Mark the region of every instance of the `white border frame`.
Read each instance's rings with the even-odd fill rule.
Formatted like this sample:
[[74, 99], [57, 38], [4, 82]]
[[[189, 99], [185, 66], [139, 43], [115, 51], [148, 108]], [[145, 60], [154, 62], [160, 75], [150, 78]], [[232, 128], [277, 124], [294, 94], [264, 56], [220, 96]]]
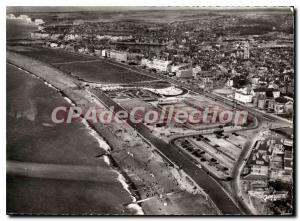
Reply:
[[[15, 218], [11, 218], [6, 215], [6, 139], [6, 79], [5, 75], [6, 71], [6, 25], [4, 21], [6, 20], [6, 6], [82, 6], [159, 6], [294, 6], [297, 12], [299, 1], [293, 0], [254, 0], [234, 1], [210, 0], [203, 2], [195, 0], [151, 0], [104, 0], [99, 1], [93, 0], [63, 0], [65, 1], [58, 0], [44, 1], [26, 0], [7, 0], [5, 1], [1, 1], [1, 15], [4, 17], [1, 19], [0, 28], [1, 34], [0, 38], [1, 44], [1, 63], [2, 61], [0, 80], [0, 103], [2, 104], [0, 108], [1, 113], [0, 116], [1, 124], [0, 128], [1, 160], [1, 167], [0, 171], [1, 176], [0, 197], [1, 218], [7, 219], [17, 219]], [[119, 217], [111, 218], [103, 217], [101, 219], [117, 220], [125, 218]], [[297, 90], [296, 98], [296, 104], [298, 107], [299, 101], [299, 90]], [[300, 211], [298, 201], [296, 204], [297, 208], [295, 208], [296, 214]], [[298, 88], [300, 79], [298, 75], [297, 80], [296, 88]], [[298, 148], [297, 153], [297, 159], [300, 159], [300, 151]], [[37, 218], [32, 217], [27, 219], [41, 220], [41, 217]], [[299, 22], [296, 22], [296, 32], [299, 28]], [[76, 219], [84, 220], [90, 217], [81, 217]], [[295, 64], [299, 64], [299, 56], [296, 56], [297, 60]], [[295, 170], [297, 179], [299, 176], [299, 171]], [[252, 217], [256, 220], [262, 220], [265, 218], [260, 218]], [[133, 219], [138, 220], [144, 219], [141, 217]], [[299, 137], [299, 127], [296, 136]], [[208, 218], [211, 220], [215, 220], [219, 218]], [[297, 45], [296, 51], [298, 51], [299, 43]], [[282, 219], [289, 219], [292, 217], [286, 217]], [[189, 218], [182, 217], [179, 219], [187, 219]], [[300, 38], [296, 33], [297, 38], [296, 41]], [[297, 189], [295, 193], [299, 193], [299, 189]], [[57, 220], [63, 220], [60, 216]], [[298, 185], [298, 178], [295, 184]], [[298, 123], [299, 117], [296, 123], [295, 121], [295, 125]], [[132, 219], [132, 217], [128, 217], [127, 219]], [[203, 219], [203, 217], [195, 217], [198, 218]], [[155, 219], [163, 219], [163, 217]]]

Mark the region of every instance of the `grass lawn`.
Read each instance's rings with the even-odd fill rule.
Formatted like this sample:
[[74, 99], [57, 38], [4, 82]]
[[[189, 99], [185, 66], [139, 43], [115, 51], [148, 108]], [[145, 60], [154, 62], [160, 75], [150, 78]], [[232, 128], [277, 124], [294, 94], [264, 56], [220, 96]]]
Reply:
[[122, 67], [116, 66], [112, 64], [100, 61], [94, 61], [96, 62], [80, 63], [76, 63], [59, 65], [60, 69], [64, 70], [67, 72], [71, 72], [75, 75], [87, 81], [93, 82], [108, 83], [130, 83], [134, 82], [154, 80], [154, 78], [131, 71]]

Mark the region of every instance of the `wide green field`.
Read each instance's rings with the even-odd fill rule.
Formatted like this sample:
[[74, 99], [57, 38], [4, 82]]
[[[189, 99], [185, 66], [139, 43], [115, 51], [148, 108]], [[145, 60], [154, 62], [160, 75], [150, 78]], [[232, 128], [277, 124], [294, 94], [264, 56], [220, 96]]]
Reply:
[[154, 78], [134, 72], [123, 67], [114, 65], [110, 63], [103, 61], [94, 61], [96, 62], [79, 63], [65, 64], [59, 65], [60, 69], [66, 72], [70, 72], [75, 75], [85, 80], [90, 82], [109, 83], [130, 83], [134, 82], [154, 80]]
[[15, 47], [15, 49], [11, 49], [21, 54], [28, 56], [46, 63], [51, 64], [67, 73], [71, 74], [84, 80], [89, 82], [110, 83], [118, 83], [118, 84], [144, 81], [155, 80], [155, 78], [138, 73], [125, 68], [121, 65], [117, 64], [113, 64], [101, 59], [98, 57], [87, 56], [73, 53], [65, 51], [61, 49], [53, 49], [42, 47], [23, 47], [21, 48]]
[[[95, 138], [90, 135], [88, 129], [78, 121], [70, 124], [54, 124], [51, 119], [51, 111], [58, 106], [68, 106], [67, 102], [54, 90], [48, 87], [41, 81], [10, 65], [7, 65], [7, 159], [10, 165], [26, 165], [21, 166], [22, 173], [14, 167], [9, 167], [7, 177], [7, 213], [42, 213], [46, 211], [54, 214], [87, 212], [101, 214], [105, 213], [116, 214], [126, 214], [130, 213], [122, 204], [131, 202], [131, 197], [118, 180], [118, 174], [104, 162], [103, 157], [95, 157], [104, 152], [99, 146]], [[25, 166], [33, 165], [30, 169]], [[95, 175], [95, 170], [100, 172]], [[59, 168], [68, 168], [63, 170]]]
[[18, 51], [19, 53], [39, 60], [46, 63], [50, 64], [54, 63], [67, 62], [79, 61], [94, 60], [98, 58], [94, 57], [90, 57], [79, 55], [72, 53], [64, 51], [61, 49], [52, 49], [44, 47], [26, 47], [26, 50]]

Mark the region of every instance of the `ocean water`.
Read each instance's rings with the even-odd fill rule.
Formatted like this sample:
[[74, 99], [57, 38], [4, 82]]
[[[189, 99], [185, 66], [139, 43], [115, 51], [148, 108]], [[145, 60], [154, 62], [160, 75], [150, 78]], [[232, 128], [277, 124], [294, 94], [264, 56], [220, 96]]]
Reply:
[[[70, 105], [53, 87], [13, 66], [7, 64], [7, 159], [12, 165], [16, 162], [33, 163], [35, 171], [42, 171], [40, 177], [38, 173], [34, 175], [30, 171], [24, 175], [12, 170], [7, 175], [7, 213], [57, 214], [141, 214], [141, 209], [137, 206], [125, 207], [135, 201], [129, 190], [125, 179], [120, 173], [111, 167], [108, 156], [95, 157], [100, 154], [106, 154], [110, 148], [105, 141], [88, 126], [78, 122], [67, 125], [63, 124], [57, 125], [51, 121], [51, 112], [57, 105]], [[45, 164], [72, 168], [67, 170], [59, 171], [59, 176], [49, 169]], [[87, 170], [77, 170], [82, 167], [95, 168]], [[64, 173], [70, 178], [61, 178]], [[99, 171], [98, 175], [95, 171]]]

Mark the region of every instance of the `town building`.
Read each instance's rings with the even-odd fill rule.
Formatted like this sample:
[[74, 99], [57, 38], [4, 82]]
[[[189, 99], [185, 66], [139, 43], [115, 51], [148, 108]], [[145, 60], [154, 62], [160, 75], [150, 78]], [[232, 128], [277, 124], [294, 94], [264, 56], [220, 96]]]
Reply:
[[58, 44], [56, 43], [50, 43], [50, 47], [53, 48], [57, 48], [58, 46]]
[[284, 157], [284, 169], [288, 171], [292, 171], [293, 167], [292, 169], [293, 154], [292, 151], [288, 150], [285, 150]]
[[244, 42], [244, 48], [243, 46], [244, 50], [244, 59], [249, 59], [250, 55], [249, 44], [248, 42]]
[[127, 60], [127, 53], [125, 52], [118, 51], [114, 50], [110, 50], [110, 58], [114, 59], [121, 62], [126, 62]]
[[45, 23], [42, 19], [35, 19], [34, 21], [35, 25], [41, 25]]
[[234, 98], [236, 100], [243, 103], [251, 103], [252, 101], [253, 95], [251, 94], [251, 90], [249, 88], [245, 87], [245, 88], [238, 89], [235, 91]]
[[171, 61], [166, 60], [165, 62], [165, 60], [153, 59], [152, 65], [152, 69], [153, 68], [157, 70], [165, 72], [169, 72], [170, 71], [170, 67]]
[[45, 39], [49, 38], [50, 34], [49, 33], [41, 32], [32, 32], [31, 34], [30, 32], [30, 37], [33, 39]]
[[95, 49], [94, 52], [95, 55], [100, 56], [101, 56], [101, 53], [102, 51], [98, 49]]
[[233, 87], [233, 82], [234, 84], [233, 79], [228, 79], [226, 82], [226, 86], [229, 87]]
[[199, 77], [198, 77], [200, 72], [202, 71], [201, 67], [197, 65], [198, 66], [195, 66], [192, 70], [193, 75], [194, 79], [199, 79]]
[[104, 57], [108, 57], [108, 50], [104, 49], [102, 50], [101, 51], [101, 56]]
[[193, 70], [191, 64], [182, 64], [178, 65], [175, 65], [171, 66], [171, 72], [175, 74], [177, 76], [175, 77], [182, 78], [189, 78], [193, 77]]
[[158, 71], [165, 72], [170, 72], [171, 70], [171, 65], [170, 67], [171, 61], [165, 60], [167, 61], [156, 59], [151, 60], [143, 58], [141, 61], [141, 65], [145, 66], [150, 69], [154, 69]]
[[252, 165], [251, 167], [251, 171], [249, 175], [248, 174], [248, 178], [251, 177], [261, 177], [259, 176], [266, 178], [268, 177], [269, 170], [268, 166], [264, 165]]
[[255, 85], [259, 84], [259, 80], [260, 80], [259, 76], [256, 75], [254, 76], [250, 79], [251, 83]]
[[259, 87], [261, 88], [254, 88], [251, 92], [252, 95], [258, 97], [260, 95], [262, 95], [266, 97], [273, 97], [275, 99], [279, 97], [280, 97], [280, 90], [273, 88]]
[[291, 113], [293, 110], [293, 103], [292, 99], [289, 99], [285, 97], [279, 97], [275, 99], [274, 109], [275, 113], [279, 114], [286, 113]]

